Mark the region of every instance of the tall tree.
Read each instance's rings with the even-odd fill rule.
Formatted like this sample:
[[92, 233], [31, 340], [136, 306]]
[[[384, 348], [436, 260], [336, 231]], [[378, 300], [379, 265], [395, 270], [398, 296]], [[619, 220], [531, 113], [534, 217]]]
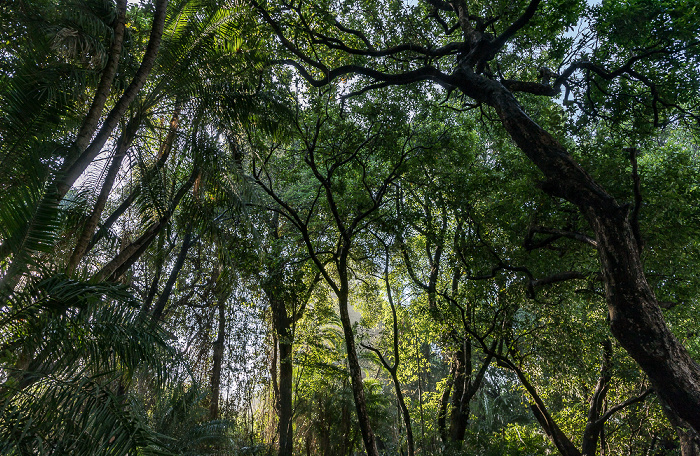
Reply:
[[286, 164], [276, 165], [275, 156], [278, 146], [271, 147], [264, 157], [251, 163], [256, 183], [279, 205], [275, 209], [298, 230], [312, 260], [322, 277], [337, 297], [346, 346], [350, 376], [357, 414], [366, 451], [374, 456], [378, 454], [376, 439], [369, 420], [360, 364], [350, 313], [350, 289], [353, 245], [357, 236], [381, 207], [395, 180], [400, 176], [408, 161], [419, 155], [421, 148], [413, 140], [413, 133], [393, 116], [397, 113], [387, 108], [381, 112], [369, 104], [362, 110], [357, 110], [349, 119], [341, 119], [336, 114], [341, 107], [333, 104], [332, 93], [323, 93], [319, 100], [313, 100], [313, 109], [299, 114], [295, 124], [296, 140], [286, 151], [288, 155], [283, 157], [286, 163], [301, 161], [307, 165], [301, 169], [292, 169], [292, 173], [299, 173], [306, 188], [297, 190], [297, 196], [291, 201], [285, 197], [285, 188], [280, 188], [276, 173]]
[[[606, 292], [610, 326], [613, 335], [649, 376], [660, 398], [698, 432], [700, 428], [700, 367], [666, 325], [656, 297], [647, 280], [640, 256], [641, 239], [636, 235], [635, 220], [626, 204], [619, 203], [567, 152], [567, 144], [541, 126], [542, 120], [527, 114], [524, 105], [516, 98], [555, 97], [566, 87], [565, 101], [573, 91], [586, 113], [620, 115], [614, 103], [624, 97], [640, 99], [630, 120], [660, 125], [678, 114], [691, 119], [697, 115], [697, 89], [700, 78], [692, 63], [700, 50], [692, 25], [698, 23], [696, 10], [683, 15], [681, 2], [672, 4], [673, 19], [666, 22], [660, 2], [642, 5], [634, 2], [619, 8], [605, 2], [601, 8], [586, 8], [582, 2], [570, 2], [565, 5], [533, 0], [514, 9], [510, 3], [427, 0], [414, 6], [392, 2], [366, 10], [358, 17], [352, 5], [317, 6], [303, 2], [287, 9], [250, 1], [262, 18], [274, 31], [289, 57], [284, 63], [294, 66], [309, 83], [319, 88], [336, 79], [358, 76], [350, 95], [381, 87], [431, 82], [445, 88], [447, 94], [459, 93], [481, 108], [491, 112], [516, 145], [540, 171], [544, 181], [538, 186], [552, 197], [565, 199], [578, 207], [594, 233]], [[566, 27], [572, 27], [579, 19], [591, 22], [590, 35], [604, 44], [591, 52], [584, 41], [576, 47], [561, 36]], [[627, 13], [646, 20], [637, 34], [630, 33]], [[681, 105], [673, 101], [679, 80], [691, 96]], [[658, 67], [668, 68], [669, 78], [660, 77]], [[524, 66], [516, 56], [520, 53], [528, 56]], [[605, 88], [615, 87], [612, 96]], [[400, 31], [388, 35], [385, 30]]]

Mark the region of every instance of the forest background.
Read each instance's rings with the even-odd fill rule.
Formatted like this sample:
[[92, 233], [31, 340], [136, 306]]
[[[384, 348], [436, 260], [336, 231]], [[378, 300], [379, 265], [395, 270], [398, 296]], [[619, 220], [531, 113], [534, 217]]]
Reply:
[[691, 0], [631, 0], [591, 3], [581, 0], [262, 1], [159, 0], [129, 3], [125, 0], [9, 0], [0, 5], [0, 453], [9, 455], [292, 454], [645, 455], [700, 455], [700, 338], [698, 326], [700, 243], [700, 6]]

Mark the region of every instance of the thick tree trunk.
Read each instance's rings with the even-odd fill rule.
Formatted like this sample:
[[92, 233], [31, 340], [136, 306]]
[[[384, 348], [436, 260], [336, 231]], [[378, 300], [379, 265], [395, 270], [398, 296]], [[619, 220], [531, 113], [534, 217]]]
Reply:
[[[450, 430], [450, 440], [453, 442], [462, 442], [469, 422], [470, 408], [471, 401], [479, 389], [483, 380], [485, 374], [493, 358], [493, 352], [496, 347], [496, 342], [492, 343], [486, 357], [476, 373], [473, 372], [472, 351], [471, 341], [468, 338], [463, 341], [463, 348], [457, 352], [456, 359], [461, 359], [461, 364], [455, 364], [455, 384], [453, 391], [452, 404], [453, 403]], [[460, 384], [456, 383], [459, 379]]]
[[469, 405], [469, 400], [465, 401], [465, 397], [467, 378], [471, 373], [471, 345], [462, 341], [462, 345], [455, 355], [456, 365], [452, 398], [452, 404], [449, 435], [452, 442], [460, 442], [464, 440], [464, 435], [468, 422], [470, 410]]
[[674, 427], [679, 439], [679, 443], [682, 456], [700, 456], [700, 436], [686, 421], [682, 419], [672, 410], [668, 406], [664, 406], [664, 411], [669, 421]]
[[292, 319], [287, 316], [286, 304], [283, 298], [277, 295], [273, 289], [267, 291], [273, 314], [273, 324], [279, 349], [279, 386], [277, 394], [277, 405], [279, 417], [278, 428], [279, 447], [278, 456], [291, 456], [293, 449], [292, 421], [293, 401], [293, 367], [292, 352], [293, 348], [292, 333]]
[[696, 431], [700, 431], [700, 368], [666, 325], [660, 307], [645, 277], [636, 240], [628, 216], [628, 208], [620, 205], [595, 182], [568, 154], [561, 144], [525, 114], [516, 100], [501, 84], [471, 73], [466, 75], [462, 89], [468, 96], [484, 101], [495, 108], [504, 127], [518, 146], [543, 173], [546, 179], [541, 187], [549, 194], [566, 199], [579, 207], [591, 226], [596, 236], [601, 267], [605, 284], [611, 331], [616, 338], [649, 377], [659, 397]]

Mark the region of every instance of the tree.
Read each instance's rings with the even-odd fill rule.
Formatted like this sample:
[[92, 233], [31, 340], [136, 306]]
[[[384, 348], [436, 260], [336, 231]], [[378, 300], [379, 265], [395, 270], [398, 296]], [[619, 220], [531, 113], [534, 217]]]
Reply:
[[[685, 87], [697, 89], [699, 79], [692, 63], [698, 57], [698, 43], [689, 24], [698, 24], [696, 13], [682, 14], [680, 4], [671, 5], [672, 20], [664, 23], [660, 2], [645, 7], [634, 1], [626, 7], [645, 20], [643, 29], [632, 36], [625, 28], [627, 10], [606, 4], [599, 8], [585, 8], [579, 1], [559, 4], [534, 0], [516, 10], [503, 1], [483, 5], [464, 1], [448, 2], [432, 0], [413, 6], [394, 1], [365, 11], [358, 19], [351, 4], [317, 5], [301, 3], [282, 9], [254, 1], [250, 2], [273, 31], [289, 57], [282, 62], [294, 66], [310, 84], [320, 87], [340, 78], [358, 77], [350, 96], [386, 86], [409, 85], [428, 82], [442, 86], [448, 96], [458, 93], [482, 109], [495, 115], [504, 130], [544, 177], [539, 187], [549, 195], [569, 201], [579, 209], [594, 233], [606, 292], [611, 332], [648, 375], [660, 398], [696, 431], [700, 431], [700, 368], [665, 323], [659, 304], [646, 278], [640, 255], [642, 240], [639, 236], [635, 212], [617, 201], [567, 152], [567, 144], [542, 127], [516, 98], [555, 97], [566, 87], [565, 101], [573, 91], [587, 114], [620, 115], [613, 102], [623, 96], [640, 97], [639, 110], [629, 117], [631, 122], [647, 122], [655, 126], [671, 121], [674, 115], [693, 120], [698, 102], [692, 95], [683, 105], [672, 102], [676, 79], [682, 79]], [[591, 35], [605, 44], [590, 52], [585, 43], [568, 54], [562, 32], [580, 19], [591, 21]], [[657, 70], [662, 66], [670, 69], [670, 78], [661, 79]], [[515, 57], [520, 52], [529, 57], [524, 65]], [[543, 65], [536, 80], [537, 69], [529, 63]], [[610, 95], [606, 87], [613, 87], [617, 96]]]
[[413, 141], [414, 133], [401, 123], [402, 117], [394, 118], [395, 113], [390, 110], [379, 111], [370, 104], [345, 119], [328, 115], [341, 107], [333, 104], [331, 93], [326, 93], [314, 101], [313, 110], [299, 113], [295, 123], [297, 139], [288, 150], [288, 155], [282, 157], [285, 163], [303, 161], [307, 166], [301, 169], [291, 168], [293, 173], [300, 173], [299, 180], [313, 182], [312, 187], [298, 190], [294, 200], [285, 199], [285, 189], [278, 189], [277, 168], [273, 168], [277, 145], [268, 148], [267, 154], [252, 162], [252, 173], [258, 184], [276, 203], [275, 210], [297, 229], [312, 261], [337, 298], [346, 345], [349, 369], [356, 410], [366, 450], [371, 455], [378, 455], [375, 436], [370, 425], [355, 337], [349, 313], [350, 287], [354, 244], [357, 237], [384, 203], [385, 198], [409, 161], [420, 154], [421, 146]]

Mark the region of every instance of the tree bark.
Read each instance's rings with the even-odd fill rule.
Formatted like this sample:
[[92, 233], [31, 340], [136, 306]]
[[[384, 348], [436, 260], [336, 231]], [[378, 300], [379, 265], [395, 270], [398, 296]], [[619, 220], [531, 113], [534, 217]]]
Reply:
[[457, 351], [455, 355], [456, 365], [452, 395], [449, 435], [452, 442], [459, 442], [463, 441], [470, 411], [468, 401], [465, 408], [463, 400], [465, 391], [467, 372], [471, 373], [471, 346], [463, 341], [461, 346]]
[[688, 422], [696, 431], [700, 430], [700, 373], [700, 367], [666, 325], [657, 300], [646, 280], [636, 240], [629, 219], [627, 206], [621, 206], [594, 181], [568, 154], [561, 144], [525, 114], [516, 100], [502, 85], [482, 77], [481, 85], [492, 89], [486, 101], [496, 109], [505, 128], [518, 146], [544, 174], [547, 180], [541, 186], [549, 194], [566, 199], [579, 207], [594, 231], [605, 285], [611, 331], [618, 341], [647, 374], [660, 398], [671, 406], [680, 418]]
[[[359, 65], [346, 65], [331, 69], [299, 49], [286, 37], [280, 24], [255, 0], [249, 0], [279, 37], [280, 41], [299, 61], [288, 60], [314, 87], [321, 87], [338, 78], [356, 75], [371, 78], [373, 82], [353, 94], [362, 93], [370, 89], [392, 85], [406, 85], [427, 81], [437, 83], [450, 90], [457, 89], [469, 98], [495, 108], [502, 125], [515, 143], [546, 177], [541, 187], [548, 194], [565, 199], [578, 207], [595, 233], [599, 258], [605, 286], [611, 332], [622, 346], [647, 374], [661, 401], [667, 404], [696, 431], [700, 432], [700, 368], [666, 325], [658, 302], [646, 279], [640, 258], [639, 245], [630, 222], [627, 205], [621, 206], [577, 164], [557, 140], [527, 116], [511, 92], [501, 83], [487, 76], [488, 64], [535, 14], [540, 1], [532, 1], [523, 15], [495, 39], [471, 26], [465, 3], [444, 3], [446, 7], [454, 10], [464, 35], [457, 58], [457, 65], [452, 74], [445, 74], [435, 66], [421, 63], [419, 68], [393, 73]], [[427, 59], [452, 54], [434, 55], [434, 49], [415, 47]], [[315, 79], [303, 65], [310, 65], [324, 72], [322, 79]], [[382, 51], [369, 49], [355, 53], [369, 57], [380, 55]], [[570, 66], [572, 72], [591, 65]], [[395, 49], [386, 55], [399, 55]], [[559, 75], [558, 80], [563, 81], [567, 78]], [[609, 73], [611, 79], [618, 75]]]
[[662, 406], [667, 417], [674, 428], [679, 439], [679, 444], [682, 456], [700, 456], [700, 436], [686, 421], [682, 419], [668, 406]]
[[[271, 305], [275, 336], [279, 349], [277, 358], [279, 359], [279, 385], [275, 385], [276, 393], [276, 404], [279, 418], [277, 432], [278, 430], [279, 447], [278, 456], [291, 456], [293, 449], [292, 421], [293, 401], [293, 367], [292, 352], [293, 348], [292, 321], [287, 314], [286, 303], [282, 292], [277, 288], [279, 283], [267, 285], [266, 293]], [[276, 370], [276, 366], [271, 367]]]

